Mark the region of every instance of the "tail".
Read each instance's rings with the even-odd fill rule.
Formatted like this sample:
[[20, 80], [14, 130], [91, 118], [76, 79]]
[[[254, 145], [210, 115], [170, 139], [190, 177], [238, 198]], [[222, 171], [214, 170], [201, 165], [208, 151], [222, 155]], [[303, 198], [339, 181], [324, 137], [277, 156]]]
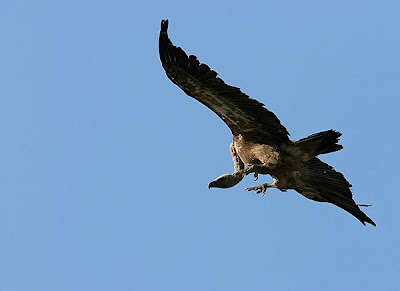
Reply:
[[312, 158], [312, 159], [304, 163], [299, 173], [299, 181], [298, 186], [295, 190], [304, 196], [315, 201], [331, 203], [341, 208], [356, 217], [359, 221], [365, 225], [366, 222], [376, 226], [373, 220], [360, 210], [359, 205], [357, 205], [353, 199], [351, 189], [351, 185], [340, 172], [335, 171], [332, 167], [317, 158]]
[[296, 145], [305, 156], [304, 161], [306, 161], [320, 154], [324, 154], [337, 151], [343, 148], [343, 146], [338, 144], [339, 138], [342, 134], [334, 130], [325, 131], [313, 134], [305, 138], [299, 140], [295, 142]]

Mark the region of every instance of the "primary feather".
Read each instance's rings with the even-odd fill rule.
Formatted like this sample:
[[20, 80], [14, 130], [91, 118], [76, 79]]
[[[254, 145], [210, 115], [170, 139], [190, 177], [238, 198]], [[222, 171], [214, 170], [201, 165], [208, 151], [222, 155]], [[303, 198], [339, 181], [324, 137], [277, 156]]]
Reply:
[[265, 108], [263, 104], [256, 100], [251, 98], [242, 92], [239, 88], [228, 85], [223, 80], [218, 77], [216, 72], [210, 69], [208, 65], [200, 63], [196, 56], [191, 55], [189, 56], [179, 47], [174, 46], [167, 35], [168, 20], [163, 20], [161, 24], [161, 29], [159, 41], [159, 52], [162, 65], [169, 79], [181, 88], [185, 93], [194, 98], [206, 106], [219, 116], [227, 125], [231, 130], [233, 135], [242, 134], [246, 139], [258, 142], [279, 144], [283, 142], [287, 143], [291, 143], [288, 137], [289, 133], [279, 120], [274, 113]]

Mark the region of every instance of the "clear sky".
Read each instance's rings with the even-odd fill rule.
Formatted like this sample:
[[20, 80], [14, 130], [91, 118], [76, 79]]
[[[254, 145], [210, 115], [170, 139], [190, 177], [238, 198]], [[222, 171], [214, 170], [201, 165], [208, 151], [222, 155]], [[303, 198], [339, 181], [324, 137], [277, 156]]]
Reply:
[[[400, 1], [173, 1], [31, 1], [3, 0], [0, 5], [0, 134], [0, 291], [136, 290], [399, 290], [400, 260], [399, 136], [400, 58]], [[311, 201], [292, 191], [284, 193], [271, 188], [264, 197], [243, 190], [271, 178], [262, 176], [256, 183], [250, 176], [230, 190], [207, 189], [208, 181], [233, 169], [228, 147], [232, 139], [229, 130], [212, 112], [186, 95], [166, 78], [158, 57], [158, 33], [162, 17], [170, 20], [169, 33], [172, 41], [217, 71], [227, 83], [236, 86], [274, 111], [295, 139], [332, 128], [342, 132], [343, 151], [320, 157], [343, 173], [353, 185], [354, 198], [359, 203], [372, 203], [373, 207], [363, 209], [377, 224], [376, 228], [362, 225], [352, 216], [332, 205]]]

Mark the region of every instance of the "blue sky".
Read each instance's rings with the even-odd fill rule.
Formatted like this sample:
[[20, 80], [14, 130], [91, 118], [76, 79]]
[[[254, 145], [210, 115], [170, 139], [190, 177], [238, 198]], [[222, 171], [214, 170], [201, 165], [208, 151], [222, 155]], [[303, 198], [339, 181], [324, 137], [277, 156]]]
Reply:
[[[142, 1], [5, 1], [0, 4], [0, 97], [1, 164], [0, 169], [0, 290], [309, 290], [397, 290], [400, 272], [398, 171], [399, 157], [400, 38], [399, 1], [197, 1]], [[166, 78], [158, 58], [158, 34], [161, 18], [169, 18], [171, 40], [215, 69], [227, 83], [236, 86], [274, 111], [295, 140], [332, 127], [342, 133], [343, 151], [321, 157], [344, 174], [353, 185], [354, 198], [359, 203], [372, 203], [373, 207], [363, 210], [377, 223], [377, 227], [363, 226], [354, 218], [337, 207], [308, 200], [293, 191], [283, 193], [273, 188], [263, 197], [243, 190], [269, 177], [262, 177], [255, 183], [250, 176], [230, 190], [207, 190], [207, 183], [221, 174], [233, 171], [228, 148], [231, 138], [229, 130], [212, 112], [186, 95]]]

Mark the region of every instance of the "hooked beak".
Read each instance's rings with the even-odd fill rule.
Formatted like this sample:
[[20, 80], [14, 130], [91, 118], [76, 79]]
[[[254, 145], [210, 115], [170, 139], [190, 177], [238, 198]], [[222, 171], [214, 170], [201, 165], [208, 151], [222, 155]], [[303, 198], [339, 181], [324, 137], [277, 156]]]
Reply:
[[211, 181], [208, 185], [208, 189], [215, 188], [216, 188], [216, 183], [217, 185], [216, 181]]

